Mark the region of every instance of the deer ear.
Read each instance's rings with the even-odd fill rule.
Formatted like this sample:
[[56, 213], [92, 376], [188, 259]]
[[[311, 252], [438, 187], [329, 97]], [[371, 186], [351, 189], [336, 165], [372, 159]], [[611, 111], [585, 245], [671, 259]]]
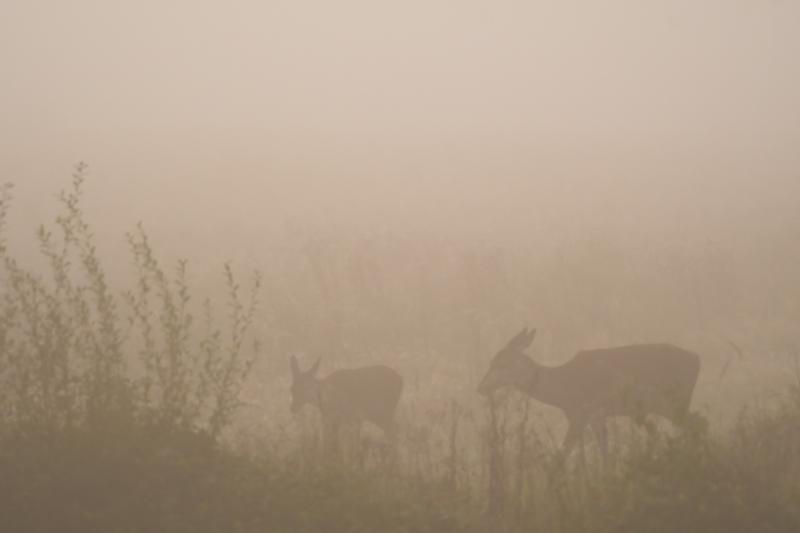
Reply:
[[534, 339], [536, 334], [536, 329], [533, 329], [529, 332], [528, 332], [525, 338], [524, 343], [522, 343], [522, 348], [524, 349], [530, 346], [530, 345]]
[[316, 374], [319, 369], [321, 361], [321, 358], [318, 358], [317, 360], [311, 368], [307, 373], [308, 375], [312, 376], [316, 375]]
[[299, 368], [296, 356], [292, 355], [291, 357], [290, 355], [290, 366], [293, 378], [296, 377], [301, 374], [301, 372]]
[[526, 328], [524, 328], [507, 343], [507, 348], [517, 349], [521, 349], [526, 346], [525, 342], [528, 334], [527, 326]]

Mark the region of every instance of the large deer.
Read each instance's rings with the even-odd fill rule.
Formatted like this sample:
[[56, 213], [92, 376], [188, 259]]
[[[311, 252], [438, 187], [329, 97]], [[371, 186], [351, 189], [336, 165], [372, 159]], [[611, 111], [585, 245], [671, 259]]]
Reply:
[[323, 378], [316, 377], [320, 364], [320, 359], [307, 371], [302, 371], [299, 367], [296, 357], [291, 356], [290, 361], [292, 376], [291, 394], [292, 398], [291, 411], [296, 414], [305, 404], [312, 404], [321, 411], [323, 426], [323, 441], [328, 449], [338, 449], [339, 429], [345, 425], [359, 428], [364, 421], [371, 422], [383, 430], [387, 440], [394, 443], [396, 434], [395, 411], [402, 393], [403, 385], [402, 377], [394, 370], [386, 366], [380, 365], [338, 370]]
[[569, 424], [563, 446], [564, 454], [569, 455], [577, 443], [583, 443], [583, 435], [587, 425], [591, 427], [597, 439], [601, 453], [606, 459], [608, 451], [606, 419], [612, 416], [628, 416], [643, 425], [645, 416], [652, 413], [664, 416], [677, 425], [682, 425], [688, 420], [690, 403], [700, 369], [700, 361], [698, 355], [669, 344], [644, 344], [582, 351], [562, 366], [549, 367], [538, 364], [523, 352], [532, 342], [536, 331], [525, 328], [494, 356], [488, 371], [478, 386], [478, 392], [487, 396], [500, 387], [514, 387], [539, 401], [559, 408], [564, 412]]

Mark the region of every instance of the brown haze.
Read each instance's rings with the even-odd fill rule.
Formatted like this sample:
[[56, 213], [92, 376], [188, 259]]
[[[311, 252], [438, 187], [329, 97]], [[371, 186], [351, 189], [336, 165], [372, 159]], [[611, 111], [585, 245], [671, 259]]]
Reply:
[[789, 1], [567, 2], [398, 2], [343, 2], [205, 2], [6, 2], [0, 23], [1, 103], [0, 175], [17, 183], [25, 211], [40, 216], [47, 193], [62, 184], [64, 169], [81, 158], [92, 164], [92, 204], [113, 235], [140, 218], [158, 224], [166, 239], [221, 233], [228, 245], [258, 249], [258, 235], [283, 217], [366, 226], [384, 225], [430, 229], [460, 227], [475, 235], [503, 233], [527, 234], [543, 226], [633, 225], [640, 229], [720, 232], [734, 222], [747, 231], [776, 224], [777, 211], [793, 209], [800, 138], [799, 6]]
[[[348, 366], [383, 364], [396, 368], [405, 380], [398, 421], [403, 468], [421, 479], [441, 467], [450, 489], [468, 491], [496, 517], [498, 504], [524, 495], [542, 490], [541, 476], [529, 486], [498, 474], [500, 433], [481, 433], [518, 420], [492, 403], [489, 419], [476, 387], [495, 353], [523, 326], [539, 328], [531, 353], [540, 364], [560, 364], [582, 349], [666, 341], [700, 354], [702, 367], [692, 406], [719, 432], [735, 425], [742, 408], [768, 400], [799, 375], [790, 371], [800, 349], [800, 2], [791, 0], [425, 1], [283, 0], [4, 1], [0, 9], [0, 182], [15, 182], [7, 242], [22, 263], [42, 267], [34, 229], [53, 220], [74, 163], [90, 164], [83, 206], [114, 289], [128, 285], [133, 270], [125, 234], [142, 221], [163, 264], [187, 257], [197, 303], [207, 294], [224, 297], [220, 265], [232, 259], [236, 272], [263, 271], [265, 291], [252, 328], [265, 345], [243, 390], [246, 426], [282, 458], [309, 451], [316, 420], [289, 416], [289, 354], [299, 354], [303, 369], [322, 357], [322, 376]], [[559, 415], [533, 401], [524, 410], [521, 439], [530, 413], [541, 412], [560, 440], [566, 427]], [[558, 522], [540, 513], [534, 522], [544, 531], [589, 531]], [[414, 444], [431, 436], [439, 447], [414, 464]], [[581, 489], [568, 485], [583, 516], [595, 517]], [[460, 455], [446, 424], [470, 434]], [[536, 506], [518, 503], [516, 525]]]

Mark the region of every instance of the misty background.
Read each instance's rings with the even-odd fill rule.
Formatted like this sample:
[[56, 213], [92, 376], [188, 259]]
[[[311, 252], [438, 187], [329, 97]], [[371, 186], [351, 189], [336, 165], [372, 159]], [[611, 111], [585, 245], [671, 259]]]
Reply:
[[[402, 2], [281, 0], [73, 0], [4, 0], [0, 9], [0, 516], [12, 531], [351, 531], [532, 532], [800, 532], [800, 3], [792, 0], [407, 0]], [[538, 331], [526, 354], [542, 366], [560, 366], [582, 350], [664, 342], [698, 354], [702, 368], [666, 358], [670, 347], [632, 350], [659, 365], [645, 369], [621, 350], [601, 353], [558, 371], [539, 370], [510, 344], [513, 357], [533, 370], [525, 387], [504, 386], [486, 398], [476, 391], [497, 351], [528, 326]], [[685, 391], [690, 412], [670, 423], [648, 415], [647, 392]], [[392, 408], [376, 424], [327, 432], [383, 403]], [[563, 441], [579, 435], [580, 454], [564, 453]], [[330, 373], [355, 369], [341, 387]], [[588, 420], [595, 435], [569, 431]], [[304, 398], [314, 403], [293, 414], [290, 406]], [[320, 369], [317, 382], [296, 369]], [[555, 395], [539, 382], [563, 384]], [[384, 364], [382, 375], [362, 367]]]
[[[190, 258], [190, 273], [202, 282], [228, 258], [241, 267], [266, 270], [269, 302], [284, 287], [301, 287], [372, 267], [394, 283], [410, 272], [425, 272], [419, 293], [449, 292], [440, 309], [492, 308], [493, 317], [510, 325], [530, 320], [554, 340], [557, 360], [580, 348], [636, 341], [689, 339], [696, 346], [762, 333], [792, 330], [800, 313], [800, 175], [800, 61], [800, 5], [790, 1], [560, 2], [315, 2], [294, 0], [262, 2], [6, 2], [0, 20], [0, 177], [16, 183], [10, 229], [10, 246], [35, 261], [34, 227], [53, 218], [56, 193], [67, 185], [71, 166], [81, 159], [91, 164], [85, 206], [112, 275], [122, 279], [131, 271], [124, 234], [142, 220], [164, 259]], [[480, 271], [488, 281], [472, 302], [458, 283]], [[512, 291], [516, 308], [489, 295]], [[421, 299], [405, 310], [411, 314], [433, 304]], [[314, 257], [327, 265], [338, 273], [316, 271]], [[384, 335], [376, 344], [392, 345]]]

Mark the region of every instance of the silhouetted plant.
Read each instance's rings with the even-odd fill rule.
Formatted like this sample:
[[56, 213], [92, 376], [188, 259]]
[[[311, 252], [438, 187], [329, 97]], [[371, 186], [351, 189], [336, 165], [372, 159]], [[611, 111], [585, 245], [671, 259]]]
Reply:
[[[132, 312], [131, 324], [137, 327], [140, 337], [139, 359], [143, 374], [136, 380], [138, 397], [150, 415], [156, 418], [158, 423], [173, 426], [203, 428], [216, 435], [229, 423], [234, 412], [239, 405], [239, 392], [253, 364], [254, 356], [245, 356], [244, 345], [255, 316], [261, 276], [255, 272], [248, 303], [242, 301], [241, 290], [230, 265], [224, 264], [225, 281], [228, 293], [229, 331], [226, 340], [221, 329], [215, 326], [211, 302], [207, 300], [203, 303], [204, 331], [195, 336], [195, 318], [191, 311], [191, 298], [187, 280], [187, 262], [180, 261], [171, 280], [159, 264], [141, 224], [136, 232], [127, 236], [138, 274], [137, 287], [124, 296]], [[258, 352], [258, 344], [253, 344], [254, 351]]]
[[[164, 266], [141, 224], [127, 236], [135, 278], [121, 296], [109, 286], [81, 202], [87, 167], [77, 166], [70, 188], [59, 197], [61, 209], [53, 227], [41, 226], [35, 234], [46, 270], [25, 267], [9, 250], [4, 239], [12, 188], [0, 188], [0, 518], [8, 531], [357, 531], [436, 532], [535, 531], [550, 532], [797, 531], [800, 523], [800, 387], [795, 383], [777, 407], [744, 412], [729, 431], [710, 432], [700, 418], [682, 431], [636, 429], [615, 435], [611, 466], [602, 466], [590, 443], [585, 466], [575, 456], [565, 461], [537, 405], [515, 395], [487, 406], [475, 397], [471, 367], [508, 325], [532, 310], [524, 299], [545, 298], [554, 322], [561, 321], [566, 345], [577, 342], [568, 332], [585, 328], [596, 334], [626, 321], [647, 326], [643, 313], [609, 315], [610, 306], [592, 290], [603, 284], [618, 288], [623, 255], [592, 254], [565, 262], [562, 283], [548, 291], [552, 278], [541, 264], [535, 276], [514, 278], [479, 254], [464, 257], [430, 249], [409, 266], [413, 246], [394, 256], [370, 247], [353, 275], [346, 271], [355, 249], [340, 243], [270, 264], [268, 315], [269, 355], [284, 358], [290, 350], [333, 351], [333, 366], [367, 352], [372, 357], [403, 352], [404, 371], [418, 370], [404, 400], [409, 411], [401, 431], [398, 460], [355, 467], [321, 463], [313, 451], [314, 420], [261, 419], [248, 430], [264, 432], [243, 452], [243, 439], [217, 439], [235, 420], [240, 394], [259, 349], [249, 344], [255, 321], [261, 277], [243, 290], [229, 264], [223, 270], [227, 307], [221, 312], [192, 288], [187, 262]], [[282, 366], [258, 382], [257, 417], [289, 410]], [[683, 297], [675, 286], [646, 279], [641, 283], [671, 306]], [[445, 360], [454, 394], [432, 376]], [[717, 306], [705, 306], [707, 328]], [[593, 324], [593, 316], [615, 324]], [[605, 256], [599, 267], [588, 260]]]
[[186, 261], [179, 262], [172, 278], [164, 272], [141, 225], [127, 237], [137, 275], [135, 287], [123, 294], [131, 315], [126, 329], [113, 290], [109, 287], [89, 224], [85, 219], [81, 204], [87, 168], [82, 162], [75, 167], [70, 188], [59, 196], [61, 208], [53, 230], [41, 225], [36, 232], [40, 252], [46, 261], [48, 276], [21, 265], [9, 251], [2, 233], [7, 223], [12, 187], [7, 184], [0, 192], [0, 259], [5, 276], [0, 312], [0, 378], [3, 384], [2, 422], [5, 426], [37, 428], [52, 431], [81, 426], [94, 427], [134, 423], [207, 431], [216, 437], [229, 423], [239, 403], [238, 394], [252, 366], [253, 354], [246, 354], [248, 336], [256, 311], [260, 277], [256, 272], [247, 303], [243, 301], [240, 286], [229, 264], [223, 268], [230, 310], [227, 333], [215, 323], [211, 303], [205, 302], [205, 332], [195, 333]]

